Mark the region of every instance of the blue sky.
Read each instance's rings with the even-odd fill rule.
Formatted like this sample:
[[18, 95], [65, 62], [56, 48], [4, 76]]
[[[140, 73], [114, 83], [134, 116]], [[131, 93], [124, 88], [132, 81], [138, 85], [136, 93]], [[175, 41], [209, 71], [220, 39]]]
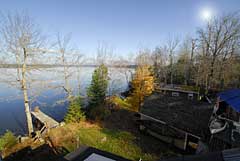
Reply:
[[97, 48], [98, 44], [104, 42], [113, 48], [116, 54], [123, 55], [136, 52], [139, 48], [149, 48], [151, 49], [159, 45], [163, 45], [169, 36], [176, 36], [183, 39], [186, 35], [192, 36], [196, 33], [196, 28], [204, 25], [204, 22], [199, 15], [204, 8], [208, 8], [213, 11], [215, 15], [236, 11], [240, 9], [240, 0], [166, 0], [30, 0], [0, 0], [0, 11], [3, 12], [27, 11], [36, 21], [47, 35], [53, 38], [56, 33], [66, 34], [71, 33], [74, 46], [79, 48], [86, 55], [95, 53]]

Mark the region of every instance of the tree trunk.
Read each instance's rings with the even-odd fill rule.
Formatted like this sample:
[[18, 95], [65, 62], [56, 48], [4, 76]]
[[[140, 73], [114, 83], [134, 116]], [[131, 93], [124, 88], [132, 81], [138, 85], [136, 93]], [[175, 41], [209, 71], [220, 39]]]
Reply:
[[27, 71], [26, 65], [26, 61], [27, 55], [26, 50], [27, 49], [23, 48], [24, 52], [24, 61], [22, 69], [22, 88], [24, 96], [24, 103], [26, 116], [27, 120], [28, 132], [29, 136], [31, 136], [31, 134], [33, 131], [33, 127], [31, 114], [30, 110], [28, 97], [27, 90], [26, 74], [26, 69]]
[[195, 43], [193, 39], [192, 41], [191, 48], [190, 60], [188, 60], [188, 65], [186, 77], [187, 78], [185, 83], [186, 85], [190, 85], [190, 81], [192, 72], [193, 59], [195, 47]]
[[172, 51], [170, 51], [170, 56], [171, 54], [170, 59], [170, 81], [172, 87], [173, 85], [173, 58]]
[[72, 92], [69, 85], [68, 76], [69, 78], [68, 74], [67, 65], [65, 59], [65, 54], [66, 53], [62, 52], [62, 62], [64, 69], [64, 79], [65, 83], [64, 84], [64, 88], [67, 94], [67, 98], [70, 100], [72, 96]]

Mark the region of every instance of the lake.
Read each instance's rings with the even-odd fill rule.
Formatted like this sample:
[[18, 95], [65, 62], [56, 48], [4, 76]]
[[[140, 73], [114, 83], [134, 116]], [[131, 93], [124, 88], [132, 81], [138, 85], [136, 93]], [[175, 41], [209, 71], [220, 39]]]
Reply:
[[[62, 86], [63, 86], [65, 81], [64, 79], [63, 70], [62, 66], [57, 68], [45, 68], [36, 71], [32, 71], [28, 76], [32, 82], [28, 86], [29, 91], [28, 91], [31, 104], [30, 105], [31, 109], [38, 105], [42, 111], [43, 111], [58, 121], [62, 121], [67, 110], [67, 103], [65, 99], [66, 94]], [[26, 118], [24, 108], [23, 96], [19, 83], [16, 78], [16, 69], [8, 69], [0, 68], [0, 72], [1, 76], [0, 81], [0, 135], [4, 133], [6, 130], [10, 130], [16, 134], [27, 134]], [[86, 97], [86, 91], [91, 82], [92, 74], [95, 68], [93, 67], [72, 67], [68, 68], [69, 78], [69, 86], [72, 88], [75, 95], [79, 94], [84, 97]], [[108, 95], [117, 94], [127, 90], [128, 86], [127, 80], [132, 77], [126, 77], [125, 73], [116, 68], [109, 68], [109, 82]], [[135, 69], [123, 69], [129, 71], [128, 76]]]

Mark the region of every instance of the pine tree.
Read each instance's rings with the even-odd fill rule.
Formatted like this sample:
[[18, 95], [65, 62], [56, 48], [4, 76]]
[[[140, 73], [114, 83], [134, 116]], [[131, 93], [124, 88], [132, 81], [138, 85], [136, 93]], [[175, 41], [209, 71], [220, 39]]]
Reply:
[[152, 74], [150, 70], [150, 66], [148, 65], [141, 65], [137, 67], [136, 72], [134, 78], [131, 83], [133, 88], [133, 91], [130, 97], [128, 98], [129, 102], [131, 105], [132, 110], [137, 111], [139, 111], [140, 106], [143, 101], [145, 96], [147, 96], [151, 94], [154, 88], [153, 82], [154, 84], [154, 79]]
[[85, 119], [85, 114], [81, 109], [81, 98], [79, 97], [76, 98], [70, 101], [68, 111], [64, 118], [64, 121], [67, 123], [76, 123], [82, 121], [86, 120]]
[[98, 68], [94, 70], [94, 72], [92, 76], [92, 79], [90, 87], [88, 88], [87, 93], [89, 101], [89, 107], [92, 108], [97, 106], [103, 103], [104, 103], [105, 97], [107, 92], [108, 82], [108, 70], [106, 66], [102, 64]]

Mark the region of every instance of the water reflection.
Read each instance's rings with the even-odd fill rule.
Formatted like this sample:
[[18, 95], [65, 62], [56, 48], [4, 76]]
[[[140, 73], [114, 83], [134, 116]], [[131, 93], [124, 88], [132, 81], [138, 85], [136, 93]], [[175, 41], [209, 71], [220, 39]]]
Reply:
[[[62, 120], [67, 110], [67, 102], [64, 102], [65, 94], [63, 88], [62, 88], [64, 80], [62, 75], [61, 68], [53, 68], [51, 69], [43, 69], [32, 73], [32, 77], [34, 77], [34, 80], [43, 80], [41, 81], [36, 81], [30, 84], [31, 89], [29, 92], [31, 103], [31, 108], [38, 106], [42, 109], [41, 110], [54, 118], [58, 121]], [[18, 134], [22, 134], [26, 133], [26, 122], [24, 110], [24, 106], [22, 97], [22, 93], [17, 83], [14, 86], [7, 83], [0, 82], [0, 134], [4, 133], [8, 129]], [[71, 77], [69, 77], [70, 86], [73, 90], [74, 94], [79, 94], [86, 97], [86, 88], [90, 85], [92, 73], [93, 73], [94, 69], [93, 67], [82, 67], [80, 73], [76, 72], [76, 68], [71, 68]], [[119, 93], [127, 89], [127, 82], [125, 76], [116, 69], [113, 68], [109, 70], [110, 74], [109, 87], [108, 91], [110, 95], [111, 94]], [[15, 73], [14, 69], [0, 69], [0, 72]], [[11, 80], [12, 76], [8, 75], [10, 76], [6, 76], [5, 80]], [[36, 94], [38, 96], [35, 98]]]

